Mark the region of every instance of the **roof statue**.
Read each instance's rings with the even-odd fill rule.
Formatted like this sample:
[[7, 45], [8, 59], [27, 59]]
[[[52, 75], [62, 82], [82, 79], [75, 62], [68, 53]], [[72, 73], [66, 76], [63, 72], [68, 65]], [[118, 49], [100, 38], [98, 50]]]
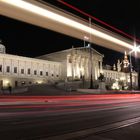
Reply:
[[113, 70], [116, 71], [116, 65], [114, 63], [113, 68]]
[[126, 52], [127, 51], [125, 51], [123, 63], [124, 68], [128, 68], [129, 63], [128, 58]]
[[6, 53], [6, 49], [4, 45], [3, 46], [1, 39], [0, 42], [0, 53], [4, 53], [5, 54]]
[[117, 67], [117, 71], [120, 72], [121, 70], [121, 64], [122, 64], [118, 58]]

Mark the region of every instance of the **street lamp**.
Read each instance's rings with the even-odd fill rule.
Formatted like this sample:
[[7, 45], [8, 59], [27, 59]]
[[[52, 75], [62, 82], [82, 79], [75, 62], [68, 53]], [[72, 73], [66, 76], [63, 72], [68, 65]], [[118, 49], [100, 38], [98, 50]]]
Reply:
[[[91, 29], [90, 31], [89, 43], [90, 42], [88, 45], [89, 49], [89, 54], [90, 52], [89, 56], [90, 62], [90, 87], [88, 88], [93, 89], [93, 77], [92, 73], [93, 69], [92, 60], [92, 53], [91, 42]], [[89, 24], [90, 30], [91, 28], [91, 18], [89, 18]]]
[[90, 89], [93, 89], [93, 78], [92, 73], [93, 69], [92, 60], [92, 53], [91, 44], [89, 44], [90, 54], [90, 68], [91, 68], [90, 72], [91, 70], [90, 75]]
[[91, 44], [89, 42], [87, 47], [86, 45], [86, 48], [89, 48], [89, 59], [90, 63], [89, 61], [90, 65], [89, 63], [90, 73], [90, 85], [89, 89], [93, 89], [93, 77], [92, 73], [93, 69], [92, 60], [92, 51]]
[[133, 87], [132, 82], [132, 60], [131, 55], [133, 52], [137, 53], [135, 52], [140, 52], [139, 48], [140, 50], [140, 46], [135, 47], [137, 46], [135, 44], [133, 50], [128, 53], [129, 54], [130, 66], [130, 90], [132, 90], [132, 85]]

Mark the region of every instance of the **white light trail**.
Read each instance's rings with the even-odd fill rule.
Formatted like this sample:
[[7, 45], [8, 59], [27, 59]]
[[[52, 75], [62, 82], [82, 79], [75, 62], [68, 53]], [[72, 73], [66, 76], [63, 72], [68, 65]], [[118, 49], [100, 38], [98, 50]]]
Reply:
[[72, 27], [76, 29], [81, 30], [85, 32], [90, 33], [95, 36], [102, 38], [111, 42], [113, 42], [117, 44], [125, 47], [129, 49], [133, 49], [134, 46], [116, 38], [95, 29], [91, 28], [87, 26], [77, 22], [73, 20], [58, 14], [50, 11], [46, 9], [40, 7], [32, 4], [26, 1], [22, 0], [0, 0], [3, 2], [11, 5], [25, 10], [29, 12], [31, 12], [44, 17], [47, 18], [52, 19], [50, 20], [56, 21], [68, 26]]

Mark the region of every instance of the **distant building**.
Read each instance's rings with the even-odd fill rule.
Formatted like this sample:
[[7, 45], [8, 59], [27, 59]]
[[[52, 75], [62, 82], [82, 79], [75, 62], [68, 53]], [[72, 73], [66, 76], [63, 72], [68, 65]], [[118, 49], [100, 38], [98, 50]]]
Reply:
[[[119, 63], [117, 63], [116, 68], [110, 68], [112, 67], [107, 65], [106, 68], [102, 66], [103, 59], [104, 55], [91, 48], [80, 47], [78, 48], [73, 48], [53, 53], [40, 56], [36, 58], [23, 57], [21, 56], [6, 54], [6, 50], [4, 45], [0, 44], [0, 87], [7, 87], [9, 84], [13, 87], [23, 86], [28, 85], [46, 83], [53, 83], [57, 81], [74, 80], [80, 80], [84, 78], [84, 80], [89, 81], [92, 72], [93, 77], [93, 81], [98, 81], [98, 76], [99, 78], [100, 73], [104, 73], [107, 82], [111, 82], [113, 80], [117, 79], [124, 80], [128, 83], [130, 82], [129, 73], [125, 73], [120, 70], [121, 68]], [[138, 75], [134, 70], [132, 74], [133, 78], [133, 83], [136, 87], [138, 84]]]
[[[124, 58], [121, 62], [119, 59], [116, 65], [114, 64], [113, 66], [107, 65], [105, 65], [103, 71], [104, 71], [104, 75], [106, 79], [106, 83], [112, 82], [118, 80], [116, 81], [120, 81], [126, 84], [126, 85], [130, 85], [130, 74], [129, 70], [130, 72], [129, 62], [126, 52], [124, 54]], [[132, 75], [132, 83], [134, 87], [137, 87], [138, 85], [138, 74], [137, 72], [133, 70]]]

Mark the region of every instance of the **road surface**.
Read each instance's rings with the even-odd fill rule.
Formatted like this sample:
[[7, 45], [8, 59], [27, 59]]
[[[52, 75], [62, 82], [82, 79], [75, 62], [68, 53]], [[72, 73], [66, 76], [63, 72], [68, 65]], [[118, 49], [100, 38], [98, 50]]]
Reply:
[[109, 140], [113, 139], [118, 140], [128, 140], [134, 138], [134, 140], [140, 139], [140, 94], [117, 94], [111, 95], [92, 95], [58, 96], [10, 96], [0, 96], [0, 139], [5, 140], [54, 140], [59, 139], [63, 140], [67, 139], [74, 140], [72, 139], [79, 140], [97, 140]]

